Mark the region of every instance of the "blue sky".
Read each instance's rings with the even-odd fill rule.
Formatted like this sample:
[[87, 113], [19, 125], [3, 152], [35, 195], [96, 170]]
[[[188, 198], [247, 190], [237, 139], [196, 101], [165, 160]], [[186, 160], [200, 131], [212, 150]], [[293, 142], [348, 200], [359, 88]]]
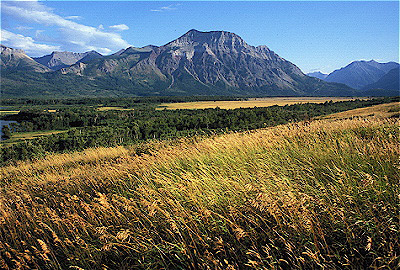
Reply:
[[374, 59], [381, 62], [399, 61], [399, 1], [306, 1], [267, 1], [263, 2], [243, 1], [227, 1], [211, 2], [193, 1], [165, 2], [149, 1], [145, 2], [131, 1], [33, 1], [27, 2], [1, 1], [1, 41], [4, 45], [25, 50], [29, 56], [39, 56], [50, 53], [55, 50], [81, 52], [91, 50], [96, 50], [104, 54], [109, 54], [131, 45], [139, 47], [151, 44], [160, 46], [172, 41], [191, 29], [203, 31], [222, 30], [233, 32], [239, 35], [250, 45], [266, 45], [282, 57], [296, 64], [305, 72], [317, 70], [329, 72], [346, 65], [355, 60], [367, 60]]

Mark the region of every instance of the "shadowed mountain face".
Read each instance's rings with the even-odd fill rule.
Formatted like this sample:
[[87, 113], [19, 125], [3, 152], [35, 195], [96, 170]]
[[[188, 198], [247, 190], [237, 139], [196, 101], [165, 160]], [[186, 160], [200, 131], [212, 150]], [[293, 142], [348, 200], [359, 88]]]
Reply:
[[364, 90], [377, 89], [388, 90], [392, 90], [397, 91], [397, 95], [399, 95], [400, 94], [399, 85], [399, 71], [400, 73], [399, 67], [398, 67], [391, 70], [382, 77], [376, 82], [372, 84], [370, 84], [364, 87]]
[[140, 48], [129, 47], [112, 55], [85, 61], [79, 61], [71, 66], [60, 69], [43, 81], [54, 80], [53, 85], [57, 85], [57, 81], [70, 82], [63, 85], [75, 85], [74, 80], [80, 80], [74, 88], [80, 88], [80, 94], [87, 92], [103, 95], [103, 90], [109, 95], [157, 95], [285, 95], [350, 95], [354, 93], [353, 89], [341, 84], [329, 83], [304, 75], [297, 66], [282, 58], [265, 46], [254, 47], [248, 44], [236, 34], [222, 31], [202, 32], [191, 30], [177, 39], [161, 47], [151, 46]]
[[1, 54], [0, 65], [3, 72], [22, 71], [32, 71], [41, 73], [50, 71], [50, 69], [41, 64], [36, 62], [31, 58], [25, 54], [24, 50], [15, 49], [11, 48], [1, 45]]
[[388, 72], [394, 68], [398, 67], [400, 65], [394, 62], [384, 63], [379, 63], [373, 60], [369, 61], [357, 61], [353, 62], [345, 67], [335, 71], [330, 74], [324, 79], [328, 82], [333, 82], [342, 83], [356, 89], [363, 89], [366, 85], [371, 84], [377, 81]]
[[318, 78], [319, 79], [323, 80], [330, 74], [325, 74], [319, 71], [316, 72], [308, 73], [305, 75], [312, 77]]
[[96, 51], [90, 51], [85, 53], [65, 52], [54, 52], [49, 55], [46, 55], [41, 57], [33, 58], [37, 62], [48, 67], [53, 70], [58, 70], [72, 65], [78, 62], [87, 62], [91, 60], [104, 57]]

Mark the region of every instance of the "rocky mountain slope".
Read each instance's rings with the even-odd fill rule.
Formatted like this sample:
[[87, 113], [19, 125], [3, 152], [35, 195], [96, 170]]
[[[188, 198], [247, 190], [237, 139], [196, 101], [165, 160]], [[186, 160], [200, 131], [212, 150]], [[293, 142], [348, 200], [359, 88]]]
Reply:
[[53, 70], [58, 70], [72, 65], [78, 62], [87, 62], [91, 60], [104, 57], [96, 51], [90, 51], [85, 53], [65, 52], [54, 52], [50, 54], [40, 57], [32, 58], [37, 62], [48, 67]]
[[1, 53], [0, 64], [2, 72], [7, 71], [11, 72], [14, 71], [30, 71], [37, 72], [41, 73], [50, 71], [50, 69], [43, 65], [34, 61], [31, 57], [27, 56], [23, 50], [10, 48], [2, 45], [0, 47]]
[[[264, 95], [326, 95], [330, 96], [339, 95], [354, 95], [353, 89], [341, 84], [329, 83], [305, 75], [297, 66], [281, 57], [265, 46], [254, 47], [248, 44], [240, 37], [233, 33], [222, 31], [202, 32], [195, 30], [191, 30], [177, 39], [161, 47], [151, 46], [140, 48], [129, 47], [112, 55], [93, 59], [89, 61], [79, 61], [72, 65], [46, 75], [40, 89], [35, 88], [40, 94], [48, 85], [52, 85], [52, 91], [57, 91], [61, 95], [79, 90], [78, 95]], [[14, 75], [13, 89], [14, 93], [18, 84]]]

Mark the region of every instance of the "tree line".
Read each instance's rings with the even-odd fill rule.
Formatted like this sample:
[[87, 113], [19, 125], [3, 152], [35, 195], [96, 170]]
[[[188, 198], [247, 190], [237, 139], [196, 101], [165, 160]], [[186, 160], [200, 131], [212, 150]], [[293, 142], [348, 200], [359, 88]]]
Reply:
[[266, 127], [298, 121], [307, 120], [313, 117], [389, 102], [399, 101], [399, 98], [383, 98], [385, 99], [362, 100], [335, 102], [330, 101], [320, 104], [307, 103], [282, 106], [274, 106], [261, 108], [215, 109], [183, 110], [157, 110], [145, 108], [129, 111], [99, 111], [92, 107], [64, 108], [51, 112], [35, 109], [23, 110], [17, 114], [3, 117], [7, 120], [13, 120], [19, 123], [9, 125], [10, 132], [23, 132], [53, 130], [69, 130], [64, 133], [46, 136], [2, 147], [0, 151], [0, 163], [3, 164], [18, 160], [30, 159], [42, 156], [50, 152], [60, 152], [80, 150], [91, 147], [106, 146], [127, 145], [150, 139], [163, 139], [231, 131], [241, 131]]

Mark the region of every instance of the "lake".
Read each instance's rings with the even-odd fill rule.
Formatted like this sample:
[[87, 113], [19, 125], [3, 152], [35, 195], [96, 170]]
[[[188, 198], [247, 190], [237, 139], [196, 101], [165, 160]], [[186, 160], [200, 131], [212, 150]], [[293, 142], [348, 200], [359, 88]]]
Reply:
[[16, 121], [12, 121], [0, 120], [0, 141], [3, 140], [2, 137], [3, 133], [2, 130], [3, 126], [8, 125], [12, 123], [17, 123]]

